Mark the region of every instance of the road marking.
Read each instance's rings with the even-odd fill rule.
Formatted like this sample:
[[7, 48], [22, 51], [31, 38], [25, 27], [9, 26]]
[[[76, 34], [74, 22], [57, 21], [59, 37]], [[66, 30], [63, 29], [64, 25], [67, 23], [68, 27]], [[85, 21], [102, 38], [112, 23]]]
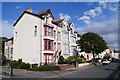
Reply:
[[60, 73], [62, 74], [54, 75], [47, 78], [53, 78], [59, 76], [65, 75], [77, 72], [79, 71], [72, 71], [72, 72]]
[[116, 79], [118, 75], [120, 71], [120, 70], [119, 71], [116, 75], [113, 80], [115, 80], [115, 77]]
[[[82, 68], [81, 66], [81, 68], [76, 70], [77, 71], [67, 72], [63, 73], [54, 75], [52, 76], [46, 77], [49, 78], [53, 78], [59, 76], [65, 75], [77, 72], [79, 72], [80, 70], [87, 69], [95, 66], [87, 66]], [[68, 71], [69, 71], [69, 70], [68, 69]]]

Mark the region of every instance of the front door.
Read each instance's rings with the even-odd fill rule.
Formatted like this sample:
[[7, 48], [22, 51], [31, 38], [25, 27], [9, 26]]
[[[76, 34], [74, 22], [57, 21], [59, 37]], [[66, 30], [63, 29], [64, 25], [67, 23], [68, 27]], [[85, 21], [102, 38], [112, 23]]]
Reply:
[[53, 62], [53, 54], [45, 53], [44, 54], [44, 58], [45, 64], [52, 64]]

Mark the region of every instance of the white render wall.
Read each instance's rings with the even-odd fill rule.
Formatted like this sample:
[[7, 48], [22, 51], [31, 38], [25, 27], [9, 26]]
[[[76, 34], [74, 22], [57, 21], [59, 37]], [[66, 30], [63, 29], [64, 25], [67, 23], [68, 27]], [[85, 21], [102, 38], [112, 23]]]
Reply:
[[[40, 39], [40, 35], [42, 23], [42, 20], [38, 18], [33, 16], [26, 13], [25, 13], [18, 23], [16, 25], [14, 28], [14, 41], [13, 50], [14, 48], [13, 53], [13, 60], [16, 60], [21, 59], [25, 62], [34, 63], [39, 63], [40, 61], [40, 48], [41, 50], [40, 45], [41, 45], [40, 41], [41, 43]], [[34, 35], [34, 26], [37, 26], [37, 36]], [[17, 38], [16, 35], [16, 31], [17, 33]]]
[[11, 40], [7, 41], [6, 40], [4, 47], [4, 55], [5, 55], [7, 59], [12, 60], [13, 58], [12, 59], [13, 55], [13, 49], [12, 51], [13, 47], [13, 41]]
[[[50, 21], [47, 22], [52, 25], [55, 27], [52, 29], [56, 30], [56, 40], [53, 38], [49, 38], [51, 37], [44, 36], [44, 26], [43, 26], [46, 22], [45, 20], [41, 20], [41, 19], [35, 16], [31, 15], [27, 13], [25, 13], [18, 23], [16, 25], [14, 28], [14, 41], [13, 50], [14, 48], [13, 53], [13, 60], [16, 60], [21, 59], [25, 62], [31, 63], [32, 64], [36, 63], [38, 64], [42, 62], [44, 62], [44, 53], [46, 53], [53, 54], [54, 56], [55, 51], [59, 50], [58, 47], [58, 43], [62, 44], [61, 45], [61, 52], [62, 50], [61, 56], [62, 54], [64, 58], [66, 58], [70, 56], [73, 56], [73, 54], [71, 46], [76, 46], [76, 42], [72, 42], [70, 39], [70, 37], [71, 35], [74, 36], [74, 34], [71, 34], [68, 30], [69, 41], [67, 42], [64, 41], [64, 36], [63, 32], [64, 28], [62, 27], [60, 27], [51, 23], [49, 23]], [[56, 50], [52, 51], [45, 51], [44, 48], [44, 40], [45, 38], [53, 40], [55, 43], [56, 41]], [[70, 52], [67, 52], [67, 53], [63, 51], [64, 49], [64, 43], [69, 43]], [[34, 30], [35, 30], [34, 26], [37, 26], [37, 36], [34, 35]], [[58, 39], [57, 41], [58, 35], [58, 31], [59, 31], [61, 35], [61, 39]], [[17, 31], [17, 35], [16, 37], [16, 33]], [[66, 26], [65, 29], [67, 30]], [[52, 20], [51, 18], [50, 20]], [[57, 54], [59, 54], [58, 52]]]

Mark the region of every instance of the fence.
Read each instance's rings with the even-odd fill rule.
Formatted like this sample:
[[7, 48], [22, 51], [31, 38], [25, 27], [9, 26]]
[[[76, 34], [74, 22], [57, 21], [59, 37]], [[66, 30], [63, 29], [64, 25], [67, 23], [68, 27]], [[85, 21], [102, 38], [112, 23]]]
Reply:
[[2, 74], [6, 75], [13, 76], [13, 69], [10, 67], [8, 67], [2, 66]]

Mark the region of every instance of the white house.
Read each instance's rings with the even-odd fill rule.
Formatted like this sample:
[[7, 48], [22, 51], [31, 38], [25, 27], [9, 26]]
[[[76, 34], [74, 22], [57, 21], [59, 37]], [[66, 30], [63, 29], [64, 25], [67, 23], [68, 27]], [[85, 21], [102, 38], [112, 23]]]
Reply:
[[4, 43], [4, 54], [6, 58], [6, 59], [11, 60], [13, 59], [13, 37], [9, 39]]
[[14, 26], [14, 36], [13, 53], [13, 60], [16, 60], [21, 59], [25, 62], [27, 62], [31, 64], [43, 64], [45, 63], [50, 64], [54, 62], [57, 62], [58, 57], [61, 55], [66, 58], [72, 55], [73, 55], [73, 49], [76, 48], [76, 34], [74, 29], [74, 25], [73, 23], [69, 23], [65, 20], [67, 19], [55, 19], [50, 9], [43, 11], [37, 14], [32, 13], [32, 9], [30, 9], [28, 10], [23, 12], [22, 14], [15, 23]]

